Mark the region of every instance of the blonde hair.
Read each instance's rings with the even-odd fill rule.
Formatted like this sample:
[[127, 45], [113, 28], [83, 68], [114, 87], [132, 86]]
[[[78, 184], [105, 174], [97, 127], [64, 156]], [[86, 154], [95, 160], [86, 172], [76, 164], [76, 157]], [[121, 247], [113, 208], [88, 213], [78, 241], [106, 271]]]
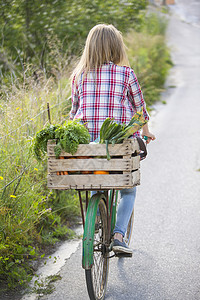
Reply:
[[112, 62], [118, 65], [124, 65], [129, 66], [128, 58], [127, 57], [125, 44], [124, 44], [121, 32], [116, 29], [113, 25], [99, 24], [91, 29], [87, 37], [83, 53], [71, 77], [72, 81], [75, 77], [75, 83], [79, 79], [81, 74], [84, 72], [84, 78], [92, 69], [96, 74], [97, 69], [106, 63]]

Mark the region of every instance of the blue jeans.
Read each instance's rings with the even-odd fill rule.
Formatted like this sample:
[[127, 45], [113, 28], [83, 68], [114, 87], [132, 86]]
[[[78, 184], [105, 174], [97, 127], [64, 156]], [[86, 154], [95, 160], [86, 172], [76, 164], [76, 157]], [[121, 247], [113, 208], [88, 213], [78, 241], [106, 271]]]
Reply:
[[[121, 233], [124, 237], [127, 230], [127, 227], [132, 213], [134, 206], [136, 194], [136, 187], [132, 187], [134, 188], [120, 190], [121, 197], [119, 205], [118, 204], [117, 217], [116, 223], [113, 234], [114, 233]], [[97, 191], [92, 191], [91, 194], [91, 196], [95, 194], [96, 192]]]

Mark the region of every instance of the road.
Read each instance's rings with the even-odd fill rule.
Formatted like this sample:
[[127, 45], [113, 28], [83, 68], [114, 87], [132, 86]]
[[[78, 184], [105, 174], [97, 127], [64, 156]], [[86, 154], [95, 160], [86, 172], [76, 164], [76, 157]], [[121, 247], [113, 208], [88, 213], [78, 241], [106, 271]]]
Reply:
[[[200, 170], [200, 43], [200, 1], [183, 1], [178, 1], [170, 18], [167, 34], [168, 43], [172, 50], [172, 58], [175, 64], [170, 74], [167, 84], [174, 87], [169, 88], [167, 92], [163, 94], [163, 99], [167, 101], [167, 105], [160, 105], [151, 123], [151, 130], [157, 137], [156, 141], [151, 143], [148, 148], [149, 152], [148, 159], [142, 162], [141, 175], [141, 185], [138, 189], [135, 207], [135, 220], [133, 237], [131, 246], [134, 251], [133, 258], [119, 259], [115, 258], [111, 260], [106, 300], [195, 300], [200, 299]], [[85, 283], [84, 272], [81, 267], [81, 244], [78, 249], [66, 262], [60, 273], [62, 279], [56, 282], [56, 289], [51, 295], [43, 296], [41, 300], [88, 300]]]

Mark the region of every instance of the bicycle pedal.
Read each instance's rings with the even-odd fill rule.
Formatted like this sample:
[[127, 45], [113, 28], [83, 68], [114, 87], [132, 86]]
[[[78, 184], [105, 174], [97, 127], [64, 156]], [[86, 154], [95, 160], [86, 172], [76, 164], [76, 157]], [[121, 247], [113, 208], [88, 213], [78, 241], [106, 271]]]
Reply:
[[126, 257], [132, 257], [132, 253], [115, 253], [115, 256], [119, 258]]

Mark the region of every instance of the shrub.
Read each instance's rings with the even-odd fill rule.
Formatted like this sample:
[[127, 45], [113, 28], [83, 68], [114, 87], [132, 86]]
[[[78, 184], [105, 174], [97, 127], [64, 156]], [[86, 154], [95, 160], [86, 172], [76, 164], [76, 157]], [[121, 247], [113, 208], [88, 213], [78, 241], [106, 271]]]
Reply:
[[161, 18], [154, 14], [152, 14], [147, 17], [145, 24], [140, 32], [137, 32], [133, 30], [130, 30], [125, 39], [128, 50], [129, 61], [137, 76], [143, 92], [145, 97], [145, 100], [148, 106], [151, 106], [152, 104], [160, 99], [160, 94], [163, 89], [166, 78], [169, 70], [172, 65], [172, 63], [169, 50], [165, 42], [165, 38], [164, 34], [166, 26], [166, 20]]

